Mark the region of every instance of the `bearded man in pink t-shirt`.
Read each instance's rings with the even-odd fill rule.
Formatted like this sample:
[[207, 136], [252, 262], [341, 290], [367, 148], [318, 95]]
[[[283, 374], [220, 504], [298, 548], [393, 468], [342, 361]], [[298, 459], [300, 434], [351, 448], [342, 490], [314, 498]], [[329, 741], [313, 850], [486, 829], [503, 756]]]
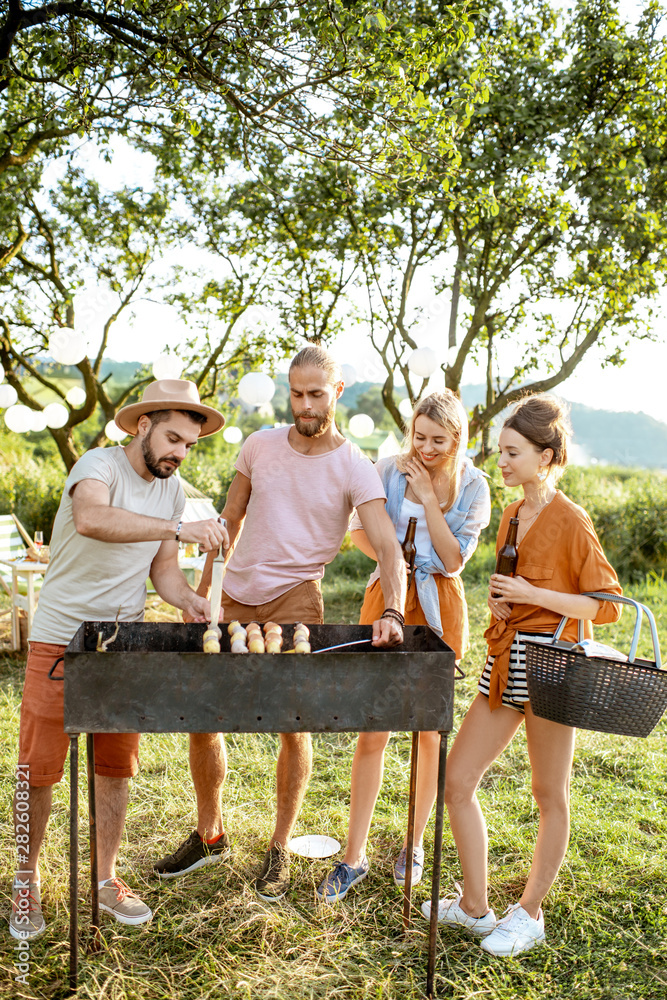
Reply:
[[[380, 480], [371, 462], [340, 433], [335, 423], [335, 404], [345, 388], [340, 368], [324, 349], [310, 345], [294, 357], [289, 370], [290, 395], [294, 424], [250, 434], [240, 452], [224, 510], [230, 541], [221, 616], [222, 620], [322, 623], [325, 617], [319, 584], [325, 569], [340, 549], [352, 510], [356, 509], [379, 562], [382, 591], [388, 597], [384, 615], [373, 624], [373, 645], [389, 647], [403, 642], [402, 619], [406, 590], [405, 562], [392, 524], [384, 508], [385, 497]], [[231, 845], [223, 826], [221, 799], [226, 770], [225, 744], [221, 734], [190, 734], [190, 766], [197, 798], [198, 828], [173, 852], [154, 866], [161, 878], [177, 877], [230, 856]], [[277, 820], [255, 888], [261, 899], [274, 902], [286, 894], [290, 884], [288, 845], [312, 771], [312, 749], [310, 733], [283, 733], [277, 765]], [[198, 593], [207, 596], [210, 585], [213, 553], [206, 563]]]

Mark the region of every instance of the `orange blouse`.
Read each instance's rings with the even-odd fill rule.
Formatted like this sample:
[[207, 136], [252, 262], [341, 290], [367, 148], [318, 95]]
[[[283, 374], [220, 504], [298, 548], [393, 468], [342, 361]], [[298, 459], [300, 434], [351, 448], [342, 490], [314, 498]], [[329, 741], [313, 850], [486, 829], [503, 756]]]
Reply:
[[[577, 594], [595, 591], [621, 595], [622, 591], [615, 572], [607, 560], [588, 513], [558, 490], [554, 497], [527, 531], [518, 547], [518, 559], [516, 573], [536, 587], [564, 593]], [[517, 631], [553, 633], [563, 616], [535, 605], [514, 604], [509, 618], [502, 620], [492, 615], [490, 625], [484, 634], [490, 655], [495, 657], [490, 678], [490, 710], [502, 705], [502, 694], [507, 686], [510, 650]], [[623, 606], [602, 600], [593, 624], [602, 624], [618, 621]], [[496, 551], [504, 544], [510, 517], [515, 516], [522, 502], [518, 500], [508, 506], [503, 513], [497, 538]], [[561, 638], [566, 641], [577, 642], [577, 620], [569, 619]], [[585, 621], [584, 634], [588, 637], [592, 636], [591, 622]]]

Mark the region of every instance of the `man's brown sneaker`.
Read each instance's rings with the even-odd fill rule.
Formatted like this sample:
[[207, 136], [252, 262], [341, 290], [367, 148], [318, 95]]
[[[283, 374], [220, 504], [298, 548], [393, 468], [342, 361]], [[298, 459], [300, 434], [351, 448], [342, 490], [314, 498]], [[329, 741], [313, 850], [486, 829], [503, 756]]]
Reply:
[[285, 896], [290, 886], [290, 852], [277, 842], [266, 853], [262, 869], [255, 882], [255, 890], [258, 896], [265, 901], [274, 902]]
[[227, 833], [223, 833], [214, 844], [206, 844], [195, 829], [190, 835], [176, 850], [173, 854], [164, 857], [154, 865], [154, 870], [162, 879], [180, 877], [201, 867], [227, 859], [231, 854], [230, 840]]

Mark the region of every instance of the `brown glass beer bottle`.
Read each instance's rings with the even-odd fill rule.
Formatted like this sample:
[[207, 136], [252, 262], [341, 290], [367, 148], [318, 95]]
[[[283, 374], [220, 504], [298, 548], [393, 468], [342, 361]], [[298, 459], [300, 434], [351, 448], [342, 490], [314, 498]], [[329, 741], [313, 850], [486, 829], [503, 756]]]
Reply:
[[415, 562], [416, 554], [415, 537], [417, 521], [416, 517], [410, 517], [405, 537], [402, 546], [402, 550], [409, 573], [409, 585], [412, 580], [412, 576]]
[[[518, 552], [516, 542], [519, 523], [519, 519], [511, 516], [505, 542], [498, 552], [495, 573], [512, 577], [515, 575], [518, 558]], [[500, 595], [494, 594], [494, 598]]]

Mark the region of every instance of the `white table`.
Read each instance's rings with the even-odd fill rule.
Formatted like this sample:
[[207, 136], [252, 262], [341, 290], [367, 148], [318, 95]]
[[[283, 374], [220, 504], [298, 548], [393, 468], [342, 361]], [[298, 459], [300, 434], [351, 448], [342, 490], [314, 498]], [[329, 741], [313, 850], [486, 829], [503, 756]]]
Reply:
[[[10, 566], [12, 573], [11, 599], [12, 605], [11, 609], [12, 619], [11, 638], [13, 650], [20, 650], [21, 645], [19, 610], [23, 610], [27, 617], [28, 637], [30, 634], [37, 601], [35, 591], [35, 574], [45, 574], [48, 564], [26, 559], [19, 560], [2, 560], [4, 565]], [[27, 593], [25, 597], [19, 593], [19, 581], [21, 577], [25, 578], [27, 585]]]

